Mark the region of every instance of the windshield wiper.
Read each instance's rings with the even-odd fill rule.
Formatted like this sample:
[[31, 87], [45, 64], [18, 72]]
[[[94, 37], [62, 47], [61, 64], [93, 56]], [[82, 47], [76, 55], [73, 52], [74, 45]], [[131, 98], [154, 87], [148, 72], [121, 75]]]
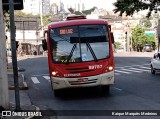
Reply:
[[98, 61], [96, 56], [92, 48], [89, 43], [86, 43], [86, 44], [90, 51], [93, 57], [96, 62]]
[[70, 53], [67, 59], [67, 63], [68, 65], [69, 61], [71, 58], [75, 49], [77, 46], [77, 44], [74, 44]]

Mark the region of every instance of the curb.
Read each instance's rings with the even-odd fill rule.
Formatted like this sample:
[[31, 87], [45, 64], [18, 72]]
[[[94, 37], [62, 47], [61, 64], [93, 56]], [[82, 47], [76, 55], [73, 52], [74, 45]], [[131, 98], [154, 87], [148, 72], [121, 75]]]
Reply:
[[[20, 88], [18, 89], [23, 90], [28, 90], [28, 86], [26, 82], [24, 80], [24, 74], [21, 74], [23, 83], [23, 85], [18, 87]], [[15, 86], [9, 86], [9, 88], [8, 86], [9, 90], [14, 90], [15, 88]]]
[[[20, 67], [17, 68], [18, 72], [24, 72], [26, 70], [23, 68], [18, 68]], [[13, 68], [12, 67], [8, 67], [7, 70], [9, 72], [13, 72]]]
[[[23, 86], [19, 86], [19, 89], [22, 90], [28, 90], [28, 86], [27, 86], [26, 82], [23, 82]], [[9, 89], [10, 90], [14, 90], [15, 88], [15, 86], [9, 86], [8, 90]]]

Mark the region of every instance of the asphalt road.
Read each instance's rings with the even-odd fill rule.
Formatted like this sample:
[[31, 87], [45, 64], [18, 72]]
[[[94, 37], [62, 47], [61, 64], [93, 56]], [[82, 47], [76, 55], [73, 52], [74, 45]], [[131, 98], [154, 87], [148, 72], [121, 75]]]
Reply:
[[[147, 56], [130, 54], [115, 55], [115, 63], [116, 67], [115, 72], [115, 76], [116, 84], [112, 86], [109, 95], [104, 95], [99, 88], [87, 88], [81, 89], [67, 90], [63, 92], [63, 96], [59, 97], [54, 97], [54, 95], [51, 88], [48, 71], [48, 65], [46, 57], [37, 57], [18, 61], [18, 65], [26, 69], [25, 74], [26, 80], [28, 84], [29, 88], [29, 94], [32, 104], [38, 106], [42, 110], [46, 110], [50, 111], [54, 114], [53, 118], [60, 119], [102, 119], [157, 119], [160, 117], [154, 116], [108, 116], [106, 110], [111, 110], [115, 111], [124, 110], [130, 111], [129, 110], [160, 110], [160, 95], [159, 91], [160, 87], [160, 73], [153, 76], [150, 72], [150, 67], [149, 65], [152, 54]], [[89, 112], [88, 110], [92, 110], [87, 117], [85, 116], [86, 112]], [[98, 115], [96, 110], [100, 110], [99, 111], [103, 116]], [[78, 110], [82, 110], [81, 114], [79, 114]], [[60, 116], [58, 116], [62, 113], [65, 113]]]

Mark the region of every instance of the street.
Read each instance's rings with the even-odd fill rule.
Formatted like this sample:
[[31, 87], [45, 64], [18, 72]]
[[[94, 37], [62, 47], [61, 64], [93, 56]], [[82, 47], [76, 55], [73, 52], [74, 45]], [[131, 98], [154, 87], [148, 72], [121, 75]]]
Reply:
[[[150, 73], [150, 61], [152, 54], [147, 56], [140, 55], [140, 58], [138, 55], [134, 56], [126, 55], [115, 55], [115, 85], [111, 86], [110, 94], [106, 96], [102, 94], [101, 90], [97, 87], [98, 88], [84, 88], [65, 90], [62, 96], [58, 97], [54, 97], [54, 95], [52, 91], [50, 82], [49, 78], [48, 67], [47, 57], [39, 57], [29, 58], [22, 60], [18, 61], [18, 66], [26, 69], [25, 73], [25, 79], [28, 85], [29, 89], [29, 96], [31, 101], [33, 105], [38, 106], [42, 111], [46, 110], [54, 112], [54, 117], [60, 119], [83, 119], [88, 119], [92, 118], [93, 119], [115, 119], [120, 118], [125, 119], [136, 118], [140, 119], [146, 118], [145, 116], [137, 117], [127, 117], [109, 116], [105, 115], [101, 116], [97, 115], [94, 115], [95, 110], [154, 110], [159, 110], [160, 104], [160, 95], [159, 91], [160, 79], [160, 73], [155, 75]], [[93, 114], [93, 115], [86, 117], [88, 116], [82, 115], [74, 115], [66, 116], [65, 114], [60, 116], [55, 112], [58, 110], [63, 110], [61, 111], [71, 110], [70, 113], [72, 113], [72, 110], [93, 110]], [[159, 118], [155, 116], [154, 119]]]

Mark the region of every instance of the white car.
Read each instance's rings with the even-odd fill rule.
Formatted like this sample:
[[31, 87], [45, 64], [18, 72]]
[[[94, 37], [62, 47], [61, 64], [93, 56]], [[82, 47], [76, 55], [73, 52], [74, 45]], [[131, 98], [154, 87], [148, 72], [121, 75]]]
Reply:
[[155, 72], [159, 70], [160, 72], [160, 52], [157, 52], [157, 54], [156, 52], [151, 60], [151, 73], [153, 74], [157, 73]]

